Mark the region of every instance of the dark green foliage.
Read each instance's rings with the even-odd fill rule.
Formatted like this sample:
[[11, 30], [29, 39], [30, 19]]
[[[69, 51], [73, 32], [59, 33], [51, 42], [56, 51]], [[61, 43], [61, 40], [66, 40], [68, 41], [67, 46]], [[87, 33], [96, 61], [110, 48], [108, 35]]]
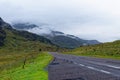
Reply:
[[6, 36], [6, 35], [5, 31], [4, 31], [2, 26], [4, 22], [3, 22], [1, 18], [0, 19], [0, 46], [3, 46], [4, 44], [4, 40]]
[[1, 26], [0, 28], [0, 46], [3, 46], [4, 44], [4, 40], [6, 36], [6, 34], [4, 30], [2, 30]]
[[34, 41], [39, 41], [44, 43], [53, 45], [53, 43], [48, 39], [42, 36], [37, 35], [32, 33], [30, 33], [26, 31], [21, 31], [13, 30], [13, 33], [17, 35], [18, 36], [20, 36], [26, 38], [27, 40]]
[[82, 42], [76, 40], [69, 37], [63, 36], [55, 36], [57, 37], [53, 37], [51, 41], [59, 46], [63, 47], [64, 48], [75, 48], [80, 46], [81, 44], [82, 46]]

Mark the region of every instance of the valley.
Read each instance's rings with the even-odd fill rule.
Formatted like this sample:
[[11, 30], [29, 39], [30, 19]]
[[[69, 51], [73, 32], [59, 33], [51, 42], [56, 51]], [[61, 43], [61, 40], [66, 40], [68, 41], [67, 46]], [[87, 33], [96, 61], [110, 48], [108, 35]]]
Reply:
[[[27, 29], [30, 29], [38, 26], [31, 24], [27, 25], [26, 29], [25, 29], [26, 24], [19, 24], [19, 29], [14, 27], [7, 23], [1, 18], [0, 19], [0, 75], [0, 80], [20, 80], [18, 79], [25, 80], [57, 80], [90, 80], [88, 79], [95, 80], [104, 80], [108, 79], [115, 80], [119, 80], [119, 76], [120, 72], [119, 70], [120, 56], [120, 41], [118, 40], [113, 42], [105, 43], [100, 43], [99, 41], [95, 40], [85, 40], [80, 38], [73, 35], [69, 35], [58, 31], [52, 31], [48, 34], [37, 34], [33, 32], [29, 32]], [[90, 77], [91, 75], [96, 77], [94, 78]], [[65, 68], [67, 72], [64, 71]], [[54, 75], [57, 77], [52, 77]], [[76, 69], [71, 69], [71, 68], [75, 68]], [[87, 56], [89, 57], [84, 57]], [[108, 59], [103, 59], [106, 58]]]
[[13, 22], [13, 27], [18, 30], [22, 30], [30, 32], [38, 35], [43, 36], [48, 39], [52, 41], [51, 42], [62, 48], [72, 48], [70, 49], [76, 48], [82, 46], [91, 45], [98, 44], [102, 43], [96, 40], [88, 40], [82, 39], [76, 36], [68, 34], [66, 34], [62, 32], [53, 30], [49, 28], [46, 27], [50, 25], [44, 24], [42, 24], [39, 26], [35, 24], [25, 23], [16, 23], [14, 24]]
[[0, 80], [120, 80], [120, 0], [0, 0]]

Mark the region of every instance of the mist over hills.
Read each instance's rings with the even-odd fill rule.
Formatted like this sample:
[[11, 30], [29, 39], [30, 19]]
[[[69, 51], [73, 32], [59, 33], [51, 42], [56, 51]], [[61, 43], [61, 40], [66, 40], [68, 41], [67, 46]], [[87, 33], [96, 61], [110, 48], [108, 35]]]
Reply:
[[120, 71], [120, 14], [120, 0], [0, 0], [0, 11], [1, 9], [0, 16], [0, 80], [47, 80], [55, 78], [55, 80], [63, 79], [66, 80], [78, 80], [78, 79], [82, 80], [86, 79], [91, 80], [99, 79], [99, 80], [103, 79], [108, 80], [118, 79], [119, 80], [120, 76], [119, 77]]
[[[95, 40], [88, 40], [80, 39], [80, 38], [73, 35], [65, 34], [63, 32], [51, 30], [52, 29], [47, 28], [47, 25], [44, 25], [38, 26], [34, 24], [26, 23], [21, 23], [13, 24], [12, 26], [9, 24], [5, 22], [0, 17], [0, 34], [1, 32], [0, 39], [0, 44], [1, 46], [7, 43], [5, 42], [8, 41], [10, 43], [9, 41], [12, 40], [10, 41], [18, 40], [17, 43], [20, 39], [17, 37], [21, 37], [25, 39], [24, 42], [25, 40], [34, 41], [39, 41], [46, 44], [53, 45], [54, 47], [54, 45], [58, 46], [62, 48], [74, 48], [82, 46], [89, 45], [99, 44], [101, 42], [99, 42]], [[13, 45], [15, 45], [17, 44], [12, 42]], [[9, 39], [7, 36], [8, 34], [10, 37]]]
[[39, 49], [42, 50], [52, 50], [57, 48], [55, 46], [57, 45], [54, 44], [48, 39], [43, 36], [38, 35], [33, 33], [27, 32], [29, 31], [19, 30], [13, 29], [11, 25], [7, 23], [0, 18], [0, 43], [1, 49], [3, 45], [6, 49], [10, 48], [10, 50], [15, 51], [17, 50], [15, 49], [23, 49], [25, 48], [26, 50], [30, 48], [31, 48], [31, 51], [33, 47], [39, 50]]
[[14, 24], [13, 25], [13, 26], [15, 29], [29, 31], [27, 32], [35, 33], [35, 34], [43, 36], [50, 40], [52, 40], [50, 41], [57, 45], [61, 47], [70, 48], [76, 48], [77, 47], [89, 45], [100, 44], [100, 42], [96, 40], [85, 40], [80, 38], [73, 35], [66, 34], [62, 32], [53, 30], [49, 28], [46, 27], [50, 25], [44, 25], [46, 24], [42, 25], [39, 26], [35, 24], [25, 23], [16, 23]]

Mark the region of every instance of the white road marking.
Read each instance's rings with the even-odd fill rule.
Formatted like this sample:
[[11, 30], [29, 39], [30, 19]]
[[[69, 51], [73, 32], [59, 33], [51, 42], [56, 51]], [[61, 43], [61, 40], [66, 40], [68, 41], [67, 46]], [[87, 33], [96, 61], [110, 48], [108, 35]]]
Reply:
[[90, 66], [85, 66], [88, 68], [93, 70], [101, 72], [99, 71], [101, 70]]
[[95, 68], [90, 66], [86, 66], [87, 68], [95, 70]]
[[86, 66], [82, 64], [79, 64], [75, 62], [73, 63], [75, 64], [86, 67], [93, 70], [97, 71], [108, 74], [111, 74], [111, 72], [99, 69], [95, 68], [91, 66]]
[[110, 74], [112, 73], [104, 70], [102, 70], [89, 66], [85, 66], [88, 68], [94, 70], [101, 72], [108, 74]]
[[104, 70], [99, 70], [102, 72], [107, 74], [111, 74], [112, 73]]
[[84, 66], [86, 65], [80, 64], [78, 65], [82, 66]]
[[107, 65], [106, 66], [118, 69], [120, 69], [120, 67], [119, 66]]
[[[119, 74], [112, 72], [111, 72], [104, 70], [93, 67], [82, 64], [79, 64], [79, 62], [77, 63], [78, 62], [73, 62], [73, 64], [80, 65], [78, 66], [83, 66], [90, 69], [97, 71], [102, 73], [109, 74], [120, 77]], [[120, 69], [120, 66], [108, 64], [98, 62], [100, 61], [96, 62], [92, 61], [88, 61], [86, 62], [94, 63], [94, 65], [97, 64], [97, 65], [101, 65], [113, 68], [118, 69]], [[64, 59], [63, 57], [65, 56], [59, 58]], [[74, 61], [74, 57], [73, 60]], [[57, 56], [56, 55], [56, 57], [57, 57]], [[69, 58], [68, 57], [68, 59], [69, 59]]]
[[76, 63], [76, 62], [73, 63], [81, 66], [85, 66], [86, 65]]
[[120, 66], [109, 65], [109, 64], [98, 63], [90, 61], [89, 62], [91, 63], [101, 65], [113, 68], [118, 69], [120, 69]]

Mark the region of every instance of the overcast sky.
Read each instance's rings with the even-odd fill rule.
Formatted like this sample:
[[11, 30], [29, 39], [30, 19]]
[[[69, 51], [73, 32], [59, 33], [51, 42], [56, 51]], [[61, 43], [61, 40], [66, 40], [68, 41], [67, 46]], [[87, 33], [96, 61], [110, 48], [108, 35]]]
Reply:
[[16, 21], [22, 21], [31, 22], [39, 24], [40, 23], [44, 23], [52, 25], [55, 30], [57, 30], [70, 34], [76, 35], [82, 38], [87, 39], [96, 39], [103, 42], [113, 41], [119, 39], [120, 39], [120, 0], [0, 0], [0, 16], [6, 21], [10, 23]]

